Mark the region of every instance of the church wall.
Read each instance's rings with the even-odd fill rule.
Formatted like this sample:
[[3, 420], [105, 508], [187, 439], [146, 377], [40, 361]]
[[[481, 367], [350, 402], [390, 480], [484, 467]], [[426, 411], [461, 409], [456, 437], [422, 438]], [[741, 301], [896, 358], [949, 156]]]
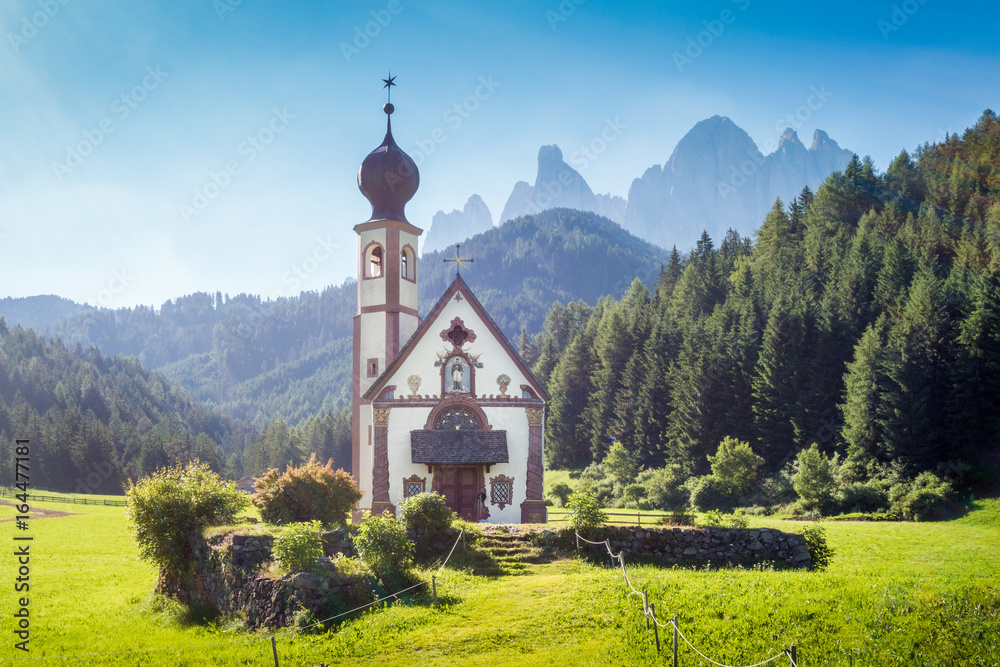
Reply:
[[362, 508], [370, 508], [372, 499], [372, 480], [373, 452], [372, 442], [369, 436], [369, 431], [372, 424], [371, 408], [367, 405], [362, 405], [359, 419], [360, 449], [360, 459], [357, 472], [360, 488], [363, 494], [358, 506]]

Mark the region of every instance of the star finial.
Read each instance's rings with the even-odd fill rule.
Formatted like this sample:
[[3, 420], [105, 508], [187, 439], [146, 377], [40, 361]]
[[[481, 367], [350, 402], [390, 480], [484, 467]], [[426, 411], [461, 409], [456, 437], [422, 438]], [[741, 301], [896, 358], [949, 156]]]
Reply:
[[395, 77], [392, 76], [390, 70], [388, 78], [382, 80], [384, 84], [383, 88], [387, 89], [387, 103], [391, 103], [391, 87], [396, 85], [394, 81]]
[[455, 263], [456, 267], [456, 275], [460, 276], [460, 269], [463, 264], [474, 263], [474, 258], [463, 258], [460, 254], [460, 244], [455, 244], [456, 249], [454, 258], [447, 258], [443, 259], [443, 263]]

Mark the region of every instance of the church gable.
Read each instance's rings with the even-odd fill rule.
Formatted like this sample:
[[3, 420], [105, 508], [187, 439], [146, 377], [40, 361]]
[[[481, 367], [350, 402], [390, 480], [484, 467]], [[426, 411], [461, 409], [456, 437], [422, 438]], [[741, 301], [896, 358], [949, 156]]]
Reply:
[[365, 396], [366, 400], [377, 400], [388, 387], [393, 387], [393, 398], [457, 398], [463, 396], [503, 399], [507, 398], [541, 400], [548, 398], [543, 388], [483, 308], [462, 278], [458, 276], [399, 354]]

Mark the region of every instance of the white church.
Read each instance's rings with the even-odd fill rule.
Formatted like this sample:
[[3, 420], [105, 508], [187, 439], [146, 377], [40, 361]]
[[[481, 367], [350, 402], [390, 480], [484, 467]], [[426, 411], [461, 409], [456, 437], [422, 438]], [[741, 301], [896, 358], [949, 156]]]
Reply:
[[359, 188], [372, 205], [371, 219], [354, 227], [358, 237], [358, 312], [353, 321], [352, 456], [354, 478], [364, 493], [358, 510], [394, 514], [401, 500], [427, 490], [442, 493], [450, 507], [464, 519], [497, 523], [545, 523], [547, 516], [543, 498], [544, 406], [549, 397], [461, 277], [462, 259], [456, 254], [454, 280], [423, 320], [418, 313], [419, 260], [417, 252], [420, 229], [407, 221], [403, 209], [419, 187], [417, 164], [394, 142], [391, 130], [392, 103], [386, 103], [387, 132], [381, 145], [366, 157], [358, 173]]

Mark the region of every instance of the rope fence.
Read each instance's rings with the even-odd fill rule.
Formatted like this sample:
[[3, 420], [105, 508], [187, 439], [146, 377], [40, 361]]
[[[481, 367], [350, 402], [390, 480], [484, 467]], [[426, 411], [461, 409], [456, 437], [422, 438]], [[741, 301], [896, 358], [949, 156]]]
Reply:
[[649, 602], [646, 588], [639, 592], [628, 577], [625, 565], [623, 552], [615, 554], [612, 549], [609, 539], [595, 542], [582, 537], [578, 532], [575, 531], [577, 553], [581, 553], [581, 542], [591, 545], [605, 547], [610, 558], [613, 567], [620, 568], [625, 582], [630, 589], [629, 594], [641, 597], [644, 615], [646, 619], [647, 629], [653, 629], [657, 652], [661, 650], [659, 634], [659, 628], [671, 628], [673, 632], [673, 666], [678, 667], [678, 655], [679, 639], [683, 641], [693, 652], [706, 661], [719, 667], [761, 667], [786, 656], [789, 660], [791, 667], [798, 667], [797, 660], [797, 648], [794, 644], [763, 661], [751, 665], [737, 666], [729, 665], [715, 661], [704, 654], [687, 639], [680, 630], [676, 614], [664, 624], [658, 620], [654, 603]]
[[[196, 645], [125, 651], [47, 656], [39, 656], [7, 659], [12, 661], [65, 660], [87, 657], [146, 654], [167, 651], [177, 651], [212, 647], [238, 645], [249, 645], [262, 642], [270, 642], [272, 649], [275, 667], [279, 666], [276, 640], [301, 634], [311, 629], [389, 600], [399, 601], [399, 595], [429, 584], [432, 589], [432, 606], [437, 609], [437, 594], [436, 579], [443, 571], [459, 543], [464, 537], [464, 528], [457, 537], [444, 562], [430, 580], [422, 580], [406, 588], [385, 596], [366, 604], [305, 626], [278, 634], [249, 639]], [[0, 663], [6, 661], [0, 658]]]

